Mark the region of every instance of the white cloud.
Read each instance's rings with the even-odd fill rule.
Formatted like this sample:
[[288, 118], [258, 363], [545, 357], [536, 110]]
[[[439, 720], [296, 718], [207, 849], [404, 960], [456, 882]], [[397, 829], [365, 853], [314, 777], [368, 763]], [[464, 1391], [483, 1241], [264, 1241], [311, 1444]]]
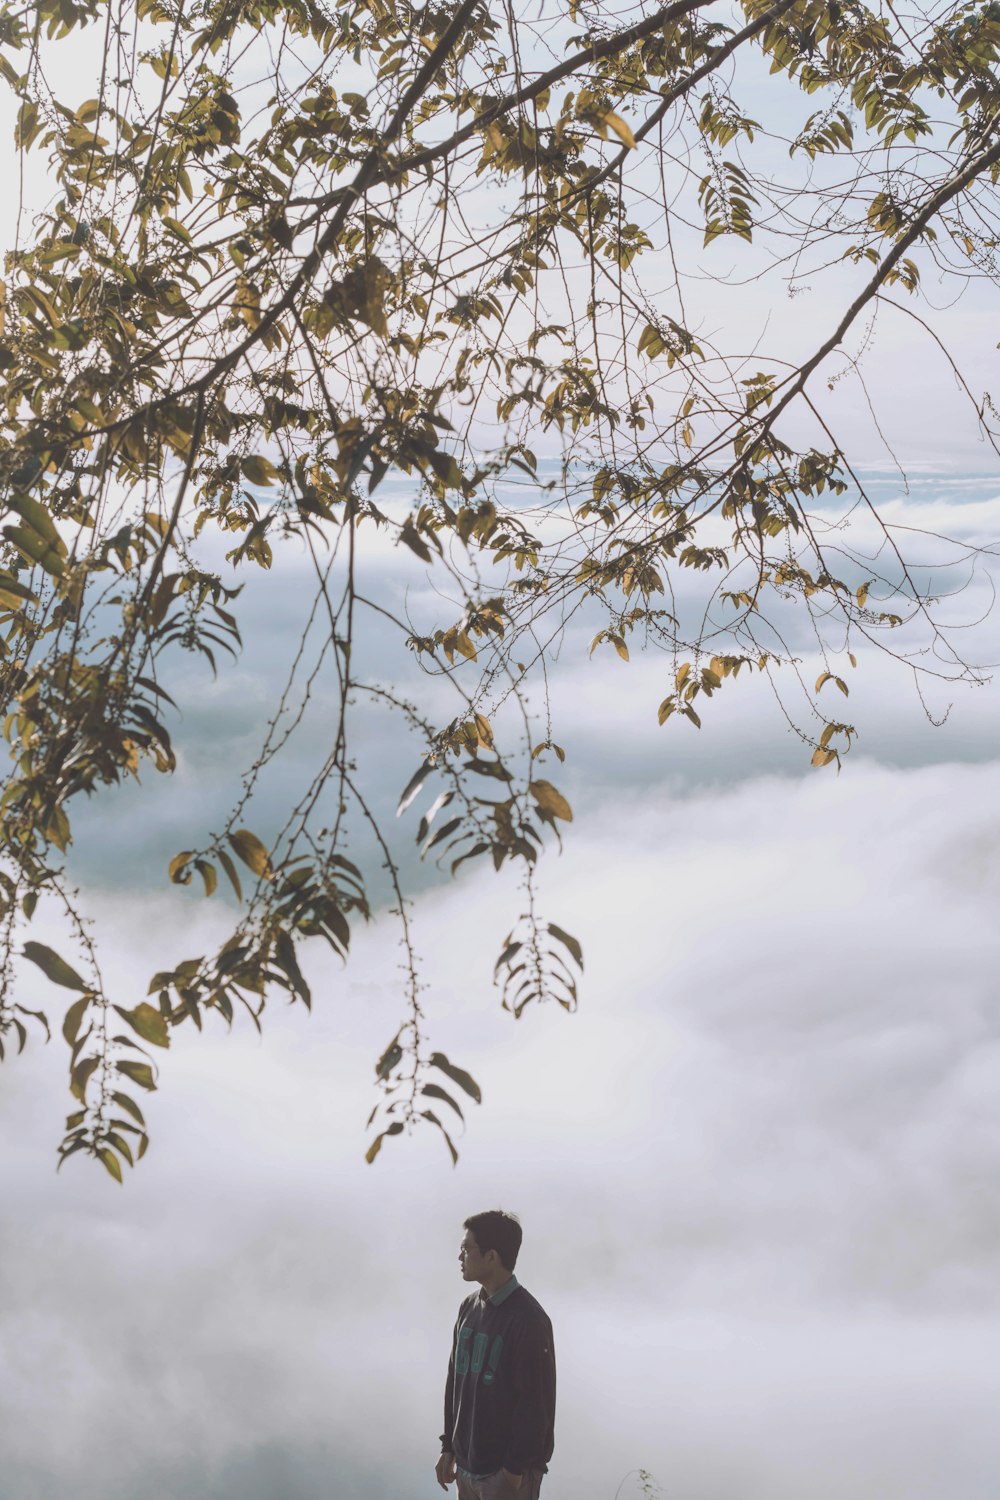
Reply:
[[[514, 1023], [499, 1012], [487, 973], [519, 894], [484, 875], [419, 900], [429, 1036], [484, 1084], [454, 1173], [432, 1135], [389, 1145], [373, 1169], [361, 1161], [372, 1061], [396, 1025], [395, 951], [386, 925], [361, 938], [346, 974], [314, 962], [315, 1016], [275, 1008], [259, 1042], [249, 1029], [177, 1043], [150, 1106], [155, 1146], [123, 1190], [86, 1169], [49, 1173], [59, 1099], [51, 1055], [37, 1047], [7, 1071], [5, 1279], [19, 1294], [0, 1314], [0, 1385], [16, 1419], [6, 1444], [23, 1500], [60, 1494], [166, 1497], [200, 1482], [213, 1500], [248, 1494], [431, 1496], [439, 1391], [451, 1318], [462, 1290], [454, 1268], [458, 1226], [466, 1213], [497, 1201], [522, 1213], [526, 1230], [522, 1275], [555, 1318], [562, 1408], [549, 1500], [610, 1496], [629, 1469], [645, 1464], [673, 1494], [706, 1500], [937, 1499], [944, 1492], [988, 1500], [1000, 1455], [995, 1434], [998, 1228], [993, 1188], [1000, 1162], [1000, 1020], [994, 1002], [1000, 869], [1000, 766], [939, 766], [899, 773], [861, 762], [841, 778], [759, 779], [704, 794], [619, 797], [581, 821], [565, 859], [544, 861], [542, 912], [584, 937], [588, 966], [578, 1015], [542, 1008]], [[148, 931], [170, 938], [166, 903], [119, 902], [121, 980], [148, 967]]]

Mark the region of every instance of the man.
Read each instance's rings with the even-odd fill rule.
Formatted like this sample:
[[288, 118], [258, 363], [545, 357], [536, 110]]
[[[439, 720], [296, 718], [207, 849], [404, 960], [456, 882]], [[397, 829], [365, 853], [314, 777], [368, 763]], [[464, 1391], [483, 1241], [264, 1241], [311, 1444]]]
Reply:
[[481, 1287], [462, 1302], [455, 1329], [445, 1395], [445, 1423], [436, 1475], [442, 1490], [457, 1479], [457, 1500], [538, 1500], [540, 1484], [552, 1453], [555, 1400], [555, 1364], [551, 1322], [540, 1305], [513, 1276], [523, 1232], [515, 1216], [496, 1209], [466, 1219], [459, 1255], [463, 1278]]

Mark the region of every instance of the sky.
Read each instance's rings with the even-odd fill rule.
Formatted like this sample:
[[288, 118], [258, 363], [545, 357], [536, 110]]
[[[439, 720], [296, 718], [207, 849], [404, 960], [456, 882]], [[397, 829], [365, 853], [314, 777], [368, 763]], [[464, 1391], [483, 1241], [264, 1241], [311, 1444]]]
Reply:
[[[67, 1106], [63, 1044], [38, 1040], [0, 1070], [0, 1423], [6, 1500], [432, 1500], [448, 1342], [464, 1288], [457, 1265], [462, 1219], [488, 1206], [517, 1211], [526, 1235], [517, 1273], [552, 1316], [560, 1378], [555, 1450], [546, 1500], [635, 1500], [644, 1469], [673, 1500], [994, 1500], [999, 1463], [1000, 1027], [995, 978], [1000, 957], [1000, 713], [995, 686], [928, 689], [929, 723], [906, 667], [862, 649], [850, 688], [860, 739], [841, 773], [812, 771], [761, 677], [726, 685], [698, 731], [654, 718], [670, 665], [654, 653], [588, 658], [585, 621], [567, 632], [550, 685], [566, 766], [551, 774], [575, 807], [563, 854], [549, 850], [539, 873], [543, 913], [583, 939], [587, 964], [577, 1014], [535, 1006], [514, 1023], [489, 982], [494, 956], [523, 899], [514, 879], [474, 869], [454, 883], [406, 855], [430, 1038], [481, 1082], [484, 1105], [469, 1107], [456, 1168], [431, 1130], [389, 1144], [371, 1167], [363, 1162], [375, 1062], [401, 1017], [398, 935], [384, 914], [356, 934], [348, 967], [307, 952], [314, 1013], [273, 1004], [260, 1039], [248, 1023], [175, 1038], [148, 1106], [153, 1145], [122, 1188], [78, 1158], [56, 1177], [55, 1152]], [[74, 870], [99, 935], [109, 986], [127, 1004], [141, 998], [150, 969], [217, 940], [232, 910], [167, 885], [165, 862], [230, 805], [230, 769], [251, 754], [302, 609], [303, 560], [290, 551], [240, 601], [246, 650], [218, 679], [186, 659], [174, 670], [186, 696], [173, 779], [105, 794], [80, 812]], [[848, 381], [835, 389], [888, 519], [988, 545], [1000, 535], [1000, 480], [916, 357], [903, 322], [867, 357], [910, 479], [903, 484]], [[377, 804], [389, 813], [421, 747], [363, 714], [357, 730]], [[439, 606], [435, 580], [410, 555], [374, 539], [363, 559], [373, 590], [425, 612]], [[995, 661], [994, 562], [984, 558], [952, 611], [972, 660]], [[259, 804], [263, 824], [330, 730], [322, 692], [312, 719]], [[372, 671], [396, 672], [377, 633], [369, 643]], [[826, 331], [820, 295], [795, 313]], [[975, 306], [953, 326], [972, 354]], [[409, 848], [418, 807], [399, 826], [399, 849]], [[736, 315], [737, 294], [714, 307], [719, 323]], [[803, 634], [804, 675], [820, 669]], [[53, 1004], [39, 978], [27, 999]]]

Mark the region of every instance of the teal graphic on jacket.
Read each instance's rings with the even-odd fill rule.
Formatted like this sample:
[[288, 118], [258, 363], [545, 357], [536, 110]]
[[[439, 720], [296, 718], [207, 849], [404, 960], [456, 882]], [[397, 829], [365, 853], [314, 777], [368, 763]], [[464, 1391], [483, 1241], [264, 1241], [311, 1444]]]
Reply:
[[[496, 1334], [493, 1339], [488, 1361], [484, 1360], [489, 1342], [489, 1334], [475, 1331], [467, 1324], [459, 1328], [456, 1339], [455, 1360], [455, 1374], [462, 1376], [469, 1374], [481, 1376], [484, 1384], [491, 1384], [495, 1378], [502, 1353], [504, 1340], [501, 1334]], [[484, 1373], [484, 1361], [487, 1366]]]

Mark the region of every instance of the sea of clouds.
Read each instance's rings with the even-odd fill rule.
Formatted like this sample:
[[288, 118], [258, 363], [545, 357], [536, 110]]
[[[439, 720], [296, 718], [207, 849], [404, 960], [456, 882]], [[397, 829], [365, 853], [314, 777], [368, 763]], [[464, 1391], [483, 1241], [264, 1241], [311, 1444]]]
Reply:
[[[123, 1189], [77, 1159], [56, 1178], [53, 1153], [66, 1103], [61, 1043], [39, 1044], [2, 1069], [0, 1401], [4, 1414], [3, 1500], [320, 1500], [430, 1500], [450, 1328], [462, 1292], [456, 1251], [465, 1214], [497, 1203], [521, 1214], [526, 1236], [518, 1272], [554, 1318], [560, 1406], [548, 1500], [605, 1500], [638, 1494], [638, 1467], [651, 1471], [672, 1500], [992, 1500], [1000, 1459], [996, 1422], [1000, 1135], [1000, 1010], [997, 1003], [1000, 795], [995, 691], [950, 689], [951, 718], [932, 730], [901, 666], [861, 653], [850, 704], [864, 733], [842, 774], [811, 772], [760, 678], [728, 684], [697, 731], [654, 723], [666, 659], [594, 657], [571, 635], [553, 680], [553, 711], [571, 755], [557, 774], [577, 813], [562, 856], [546, 854], [539, 886], [543, 915], [582, 937], [587, 961], [577, 1015], [548, 1005], [512, 1021], [489, 983], [493, 959], [524, 898], [514, 879], [474, 870], [458, 883], [424, 872], [413, 904], [429, 1039], [481, 1081], [484, 1106], [470, 1106], [455, 1170], [432, 1130], [389, 1143], [373, 1167], [363, 1162], [374, 1062], [402, 1017], [397, 933], [385, 913], [356, 937], [347, 969], [306, 950], [315, 1013], [272, 1006], [260, 1040], [248, 1023], [175, 1039], [148, 1107], [154, 1144]], [[146, 806], [126, 791], [93, 804], [104, 837], [78, 864], [115, 997], [139, 999], [150, 969], [219, 939], [226, 909], [169, 887], [157, 871], [222, 804], [228, 770], [252, 745], [299, 589], [275, 576], [266, 619], [248, 606], [245, 657], [213, 687], [207, 674], [178, 728], [179, 776]], [[362, 722], [359, 732], [387, 810], [421, 751]], [[951, 527], [989, 530], [981, 496], [952, 502]], [[323, 738], [320, 714], [288, 776]], [[990, 624], [969, 639], [972, 652], [989, 653]]]

